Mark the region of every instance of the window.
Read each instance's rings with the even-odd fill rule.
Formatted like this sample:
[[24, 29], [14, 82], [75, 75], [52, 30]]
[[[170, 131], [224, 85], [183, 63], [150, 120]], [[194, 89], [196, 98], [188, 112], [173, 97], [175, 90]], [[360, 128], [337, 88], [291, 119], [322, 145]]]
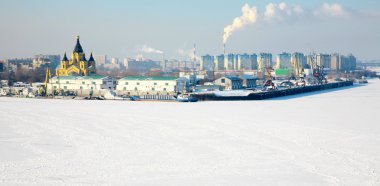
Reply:
[[85, 84], [84, 80], [82, 83], [83, 84]]
[[66, 84], [69, 84], [69, 81], [66, 81]]
[[138, 89], [139, 88], [135, 87], [135, 91], [138, 91]]
[[157, 85], [156, 81], [154, 84], [155, 85]]
[[91, 87], [91, 90], [95, 89], [93, 88], [95, 87]]
[[170, 85], [168, 84], [170, 83], [165, 83], [166, 86]]
[[221, 79], [221, 83], [225, 83], [225, 79], [223, 79], [225, 78]]
[[56, 84], [59, 84], [59, 81], [56, 81]]
[[67, 86], [64, 86], [65, 91], [67, 88]]
[[81, 91], [83, 88], [81, 85], [80, 87]]
[[128, 85], [128, 82], [125, 82], [125, 85]]
[[126, 87], [124, 87], [123, 90], [126, 90]]
[[54, 89], [57, 89], [57, 86], [53, 86]]
[[139, 81], [138, 83], [137, 81], [136, 85], [140, 85]]
[[96, 84], [96, 82], [92, 82], [92, 84]]
[[168, 89], [164, 88], [162, 89], [165, 91]]
[[152, 88], [152, 91], [155, 91], [155, 88]]

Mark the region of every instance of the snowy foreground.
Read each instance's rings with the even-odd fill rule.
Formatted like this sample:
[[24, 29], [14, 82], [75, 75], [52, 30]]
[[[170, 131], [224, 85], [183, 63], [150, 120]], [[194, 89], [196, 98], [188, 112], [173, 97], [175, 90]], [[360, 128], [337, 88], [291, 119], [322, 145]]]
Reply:
[[359, 86], [280, 98], [275, 100], [236, 102], [203, 102], [193, 103], [63, 100], [44, 100], [34, 99], [0, 98], [0, 185], [165, 185], [348, 185], [380, 185], [380, 80], [372, 80], [367, 86]]

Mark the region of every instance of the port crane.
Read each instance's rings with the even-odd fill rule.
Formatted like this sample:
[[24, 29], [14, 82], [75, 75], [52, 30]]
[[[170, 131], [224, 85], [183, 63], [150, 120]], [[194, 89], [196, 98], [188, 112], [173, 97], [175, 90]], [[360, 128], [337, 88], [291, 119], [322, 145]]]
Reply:
[[273, 77], [272, 77], [271, 73], [273, 70], [273, 68], [269, 66], [270, 67], [264, 67], [265, 70], [264, 75], [265, 77], [265, 71], [268, 75], [267, 74], [266, 79], [263, 85], [264, 88], [268, 90], [275, 90], [276, 88], [274, 82], [272, 81]]
[[47, 86], [49, 82], [49, 81], [51, 78], [51, 72], [49, 67], [46, 67], [45, 76], [44, 84], [43, 86], [43, 90], [41, 90], [40, 95], [48, 96], [46, 95], [48, 95], [47, 92]]
[[324, 70], [324, 66], [322, 66], [316, 65], [316, 66], [313, 70], [313, 75], [317, 80], [319, 84], [323, 84], [327, 82], [326, 78], [325, 77]]
[[312, 64], [310, 64], [313, 75], [313, 76], [317, 81], [318, 84], [322, 84], [327, 83], [327, 81], [325, 77], [324, 66], [322, 65], [318, 65], [315, 60], [315, 54], [314, 52], [311, 56], [311, 60], [310, 63]]

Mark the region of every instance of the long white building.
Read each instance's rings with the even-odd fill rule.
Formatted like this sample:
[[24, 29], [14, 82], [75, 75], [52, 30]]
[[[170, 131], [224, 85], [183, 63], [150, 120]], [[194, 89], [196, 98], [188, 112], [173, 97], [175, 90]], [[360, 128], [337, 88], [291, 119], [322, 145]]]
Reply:
[[167, 77], [156, 77], [134, 76], [128, 76], [130, 77], [125, 77], [119, 80], [117, 85], [116, 90], [119, 95], [134, 95], [138, 96], [151, 95], [174, 95], [178, 93], [189, 91], [190, 82], [187, 78]]
[[113, 78], [105, 76], [100, 76], [95, 76], [56, 76], [50, 79], [47, 88], [48, 93], [59, 92], [59, 93], [64, 92], [70, 91], [75, 93], [80, 96], [87, 96], [91, 94], [94, 95], [103, 95], [105, 91], [110, 90], [114, 90], [116, 87], [116, 80]]

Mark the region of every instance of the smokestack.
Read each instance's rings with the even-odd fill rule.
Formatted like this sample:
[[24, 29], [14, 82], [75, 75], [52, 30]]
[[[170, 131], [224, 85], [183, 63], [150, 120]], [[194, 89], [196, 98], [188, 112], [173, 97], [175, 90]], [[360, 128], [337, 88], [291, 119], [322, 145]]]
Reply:
[[234, 18], [232, 24], [225, 27], [224, 26], [223, 43], [226, 43], [231, 35], [237, 30], [238, 30], [246, 26], [246, 25], [256, 23], [257, 17], [257, 8], [255, 7], [251, 7], [247, 4], [246, 4], [242, 7], [241, 12], [242, 10], [242, 15], [239, 17]]
[[223, 45], [223, 55], [227, 54], [226, 53], [225, 50], [226, 46], [225, 42]]
[[196, 44], [194, 44], [193, 53], [193, 61], [196, 61]]

